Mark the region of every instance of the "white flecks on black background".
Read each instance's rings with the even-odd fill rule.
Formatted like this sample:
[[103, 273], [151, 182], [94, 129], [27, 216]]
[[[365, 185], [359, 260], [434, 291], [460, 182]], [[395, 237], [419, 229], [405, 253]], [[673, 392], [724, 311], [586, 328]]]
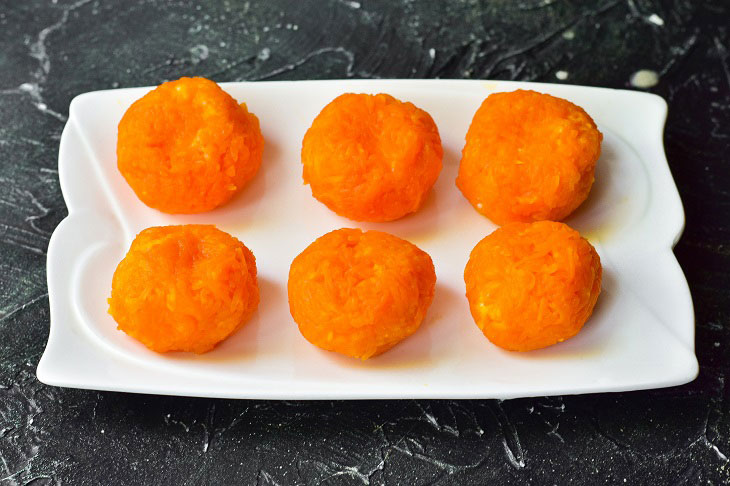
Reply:
[[[124, 2], [0, 0], [0, 484], [223, 484], [234, 478], [242, 484], [605, 484], [729, 483], [730, 436], [726, 376], [730, 371], [730, 356], [725, 351], [730, 335], [730, 66], [729, 5], [725, 1], [653, 0], [600, 0], [580, 3], [556, 0], [476, 1], [271, 0], [267, 2], [132, 0]], [[392, 77], [500, 79], [569, 83], [651, 91], [667, 98], [670, 108], [665, 140], [668, 159], [686, 207], [687, 229], [675, 251], [688, 277], [696, 307], [699, 379], [684, 387], [644, 392], [499, 401], [265, 402], [156, 397], [53, 388], [39, 384], [34, 373], [48, 334], [49, 314], [44, 268], [49, 235], [67, 213], [58, 185], [57, 151], [70, 100], [79, 93], [99, 89], [156, 84], [185, 75], [209, 76], [217, 81]]]

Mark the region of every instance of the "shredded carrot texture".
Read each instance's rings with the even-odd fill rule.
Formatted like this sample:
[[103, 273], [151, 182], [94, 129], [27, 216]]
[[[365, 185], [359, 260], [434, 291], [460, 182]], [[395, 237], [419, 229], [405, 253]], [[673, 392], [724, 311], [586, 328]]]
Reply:
[[560, 220], [566, 217], [586, 199], [594, 181], [595, 166], [601, 151], [602, 135], [589, 115], [581, 108], [565, 100], [532, 91], [518, 90], [513, 92], [495, 93], [486, 98], [475, 114], [467, 134], [456, 184], [464, 195], [477, 210], [497, 224], [519, 221]]
[[418, 210], [437, 179], [442, 167], [443, 150], [437, 127], [428, 113], [407, 102], [402, 102], [386, 94], [343, 94], [327, 105], [315, 119], [303, 139], [301, 156], [304, 182], [310, 185], [313, 196], [339, 215], [358, 221], [381, 222], [395, 220]]
[[591, 314], [601, 289], [602, 268], [599, 257], [592, 245], [577, 232], [563, 223], [544, 221], [532, 223], [512, 223], [499, 228], [479, 242], [472, 251], [464, 272], [467, 298], [473, 318], [486, 337], [497, 346], [514, 351], [527, 351], [546, 347], [565, 340], [578, 333]]
[[420, 326], [433, 299], [436, 277], [432, 261], [428, 254], [409, 242], [384, 232], [353, 229], [339, 229], [320, 237], [295, 258], [290, 267], [288, 286], [290, 311], [302, 334], [309, 342], [321, 348], [364, 360], [384, 352], [415, 332]]
[[131, 105], [124, 115], [118, 127], [117, 160], [119, 170], [137, 195], [146, 205], [167, 213], [198, 213], [208, 211], [226, 202], [255, 175], [261, 163], [264, 141], [256, 116], [248, 112], [245, 104], [240, 105], [214, 82], [203, 78], [182, 78], [161, 85]]
[[179, 351], [206, 352], [240, 328], [256, 310], [259, 300], [255, 258], [249, 249], [234, 237], [209, 225], [185, 225], [148, 228], [137, 235], [124, 259], [119, 264], [113, 277], [109, 311], [118, 324], [118, 328], [156, 352]]

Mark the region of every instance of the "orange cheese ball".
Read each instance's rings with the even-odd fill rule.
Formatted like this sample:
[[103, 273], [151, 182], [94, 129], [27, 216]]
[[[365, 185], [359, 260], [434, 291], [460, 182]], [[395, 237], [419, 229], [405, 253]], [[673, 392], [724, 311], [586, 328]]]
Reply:
[[545, 221], [532, 223], [511, 223], [498, 229], [479, 242], [472, 251], [464, 272], [466, 294], [474, 320], [485, 336], [498, 347], [513, 351], [527, 351], [546, 347], [565, 340], [578, 333], [591, 314], [601, 289], [602, 268], [599, 257], [592, 245], [577, 232], [563, 223]]
[[240, 105], [214, 82], [203, 78], [182, 78], [161, 85], [131, 105], [124, 115], [118, 127], [117, 158], [119, 170], [136, 194], [146, 205], [167, 213], [198, 213], [208, 211], [226, 202], [256, 174], [261, 162], [264, 142], [256, 116], [248, 112], [245, 104]]
[[257, 308], [259, 300], [255, 258], [249, 249], [237, 239], [211, 225], [183, 225], [148, 228], [137, 235], [124, 259], [119, 263], [113, 277], [109, 311], [118, 324], [118, 328], [156, 352], [178, 351], [207, 352], [242, 326], [251, 316]]
[[495, 93], [486, 98], [475, 114], [467, 134], [456, 184], [463, 194], [477, 210], [494, 222], [501, 225], [510, 222], [528, 222], [542, 220], [560, 220], [566, 217], [586, 199], [594, 181], [595, 165], [600, 155], [602, 136], [591, 117], [581, 108], [565, 100], [533, 91], [518, 90], [513, 92]]
[[326, 234], [309, 245], [291, 264], [288, 283], [290, 311], [302, 334], [309, 342], [321, 348], [364, 360], [384, 352], [415, 332], [423, 320], [434, 296], [436, 276], [431, 257], [416, 246], [388, 233], [355, 229], [339, 229]]
[[443, 152], [437, 127], [428, 113], [407, 102], [402, 102], [386, 94], [343, 94], [328, 104], [315, 119], [302, 140], [303, 182], [310, 185], [313, 196], [339, 215], [358, 221], [381, 222], [395, 220], [418, 210], [441, 171]]

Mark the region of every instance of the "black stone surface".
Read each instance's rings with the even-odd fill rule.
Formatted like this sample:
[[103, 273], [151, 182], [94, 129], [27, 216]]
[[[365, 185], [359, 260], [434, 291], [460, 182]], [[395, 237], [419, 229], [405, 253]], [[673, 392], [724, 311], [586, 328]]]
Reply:
[[[416, 484], [729, 484], [730, 424], [726, 378], [730, 370], [730, 117], [730, 5], [725, 1], [594, 0], [411, 1], [403, 0], [221, 2], [151, 1], [0, 1], [0, 484]], [[67, 213], [58, 185], [57, 162], [58, 143], [72, 96], [91, 90], [155, 84], [184, 75], [203, 75], [219, 81], [275, 79], [411, 77], [510, 79], [630, 88], [631, 75], [642, 68], [657, 72], [660, 82], [650, 90], [666, 98], [670, 108], [665, 140], [668, 159], [686, 207], [687, 228], [675, 251], [691, 285], [697, 316], [696, 348], [702, 370], [696, 382], [676, 388], [641, 392], [496, 401], [268, 402], [158, 397], [52, 388], [38, 383], [34, 371], [47, 339], [49, 318], [45, 263], [49, 235]]]

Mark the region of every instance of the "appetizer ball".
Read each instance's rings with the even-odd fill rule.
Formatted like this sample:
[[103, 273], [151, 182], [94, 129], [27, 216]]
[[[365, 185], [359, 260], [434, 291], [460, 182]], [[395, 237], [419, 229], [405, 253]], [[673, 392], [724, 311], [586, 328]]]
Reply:
[[137, 235], [124, 259], [119, 264], [113, 277], [109, 311], [118, 324], [118, 328], [156, 352], [179, 351], [206, 352], [240, 328], [251, 316], [258, 306], [259, 296], [255, 258], [249, 249], [234, 237], [209, 225], [183, 225], [148, 228]]
[[511, 223], [493, 232], [478, 243], [472, 251], [464, 273], [467, 297], [473, 318], [486, 337], [497, 346], [514, 351], [527, 351], [546, 347], [565, 340], [578, 333], [591, 314], [601, 289], [602, 268], [599, 257], [592, 245], [564, 223], [544, 221], [532, 223]]
[[264, 142], [256, 116], [248, 112], [245, 104], [240, 105], [214, 82], [203, 78], [182, 78], [161, 85], [131, 105], [124, 115], [118, 127], [117, 157], [119, 170], [136, 194], [146, 205], [167, 213], [198, 213], [208, 211], [226, 202], [256, 174], [261, 162]]
[[499, 225], [511, 222], [529, 222], [541, 220], [560, 220], [566, 217], [586, 199], [594, 181], [595, 165], [600, 155], [602, 136], [591, 117], [581, 108], [565, 100], [532, 91], [517, 90], [513, 92], [495, 93], [486, 98], [475, 114], [467, 134], [456, 184], [463, 194], [478, 211]]
[[338, 229], [317, 239], [295, 258], [290, 267], [288, 286], [290, 311], [302, 334], [309, 342], [321, 348], [364, 360], [384, 352], [415, 332], [421, 324], [433, 298], [436, 278], [433, 264], [430, 256], [411, 243], [387, 233], [376, 231], [363, 232], [358, 229]]
[[304, 137], [302, 147], [303, 179], [311, 188], [313, 196], [339, 215], [358, 221], [381, 222], [395, 220], [418, 210], [441, 171], [443, 151], [437, 127], [429, 114], [410, 103], [400, 101], [386, 94], [343, 94], [327, 105], [314, 120]]

